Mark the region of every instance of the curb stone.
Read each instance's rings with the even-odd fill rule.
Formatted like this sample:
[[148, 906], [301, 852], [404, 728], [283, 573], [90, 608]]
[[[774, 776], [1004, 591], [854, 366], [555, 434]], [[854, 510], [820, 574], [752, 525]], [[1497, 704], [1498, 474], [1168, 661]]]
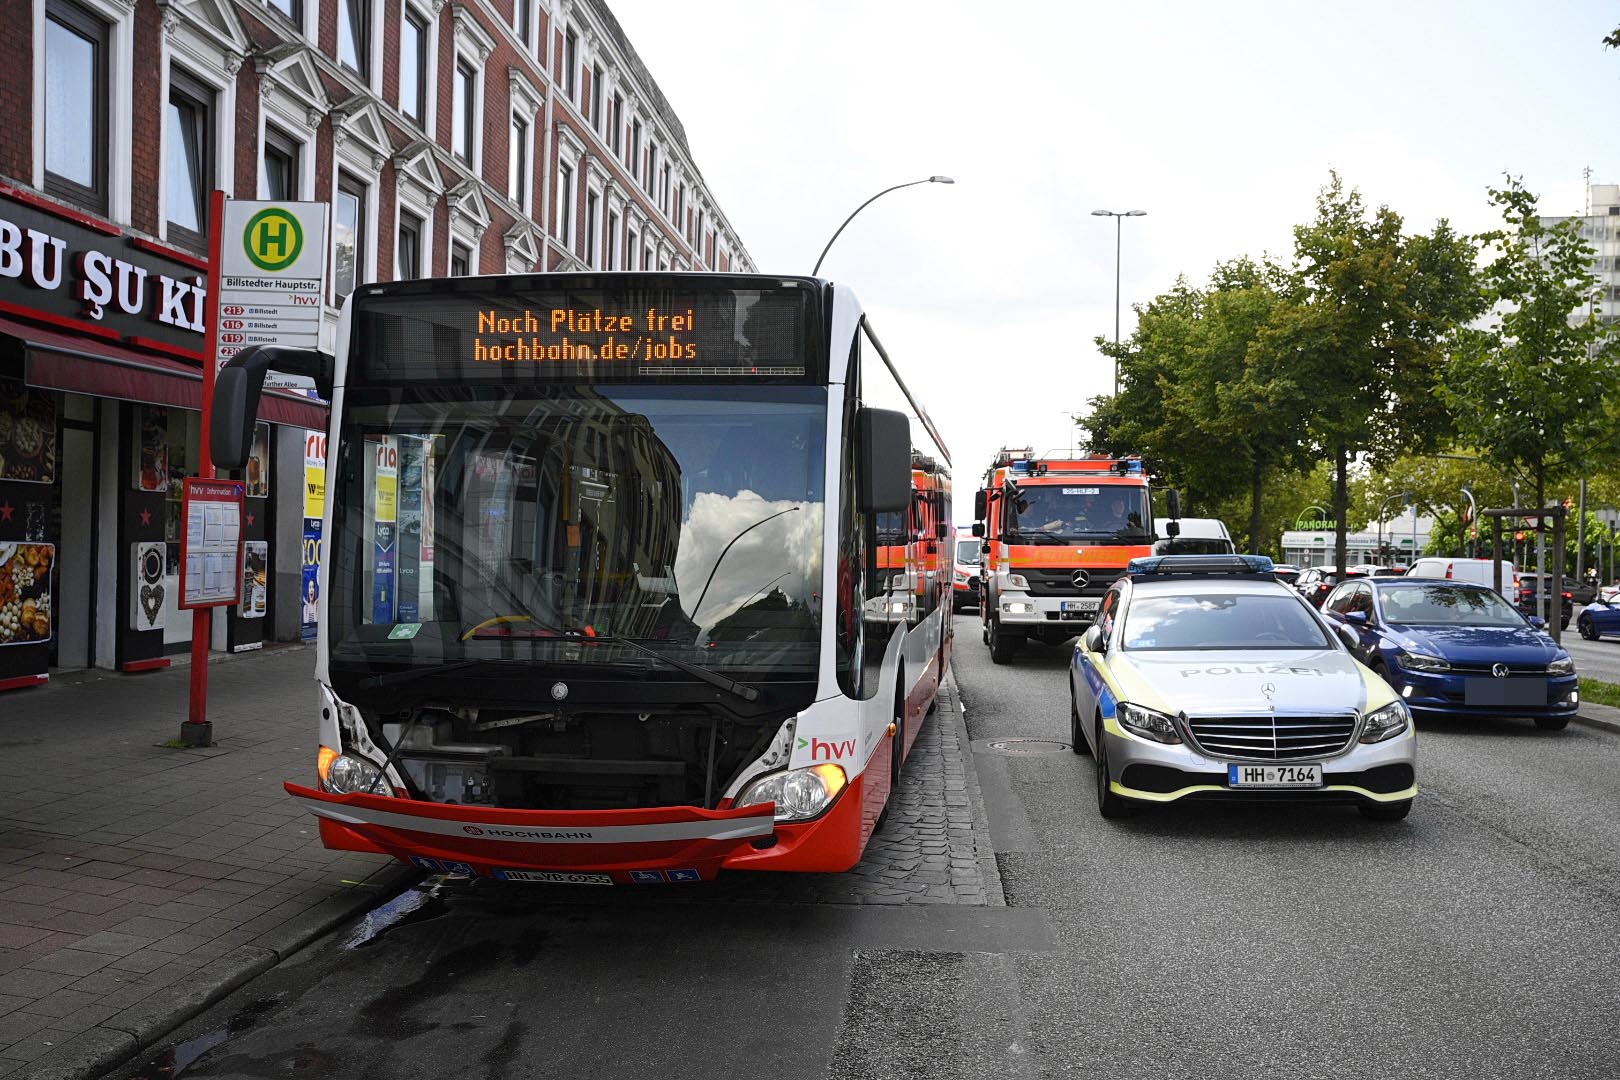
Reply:
[[1620, 732], [1620, 708], [1583, 702], [1575, 719], [1576, 722], [1596, 729]]

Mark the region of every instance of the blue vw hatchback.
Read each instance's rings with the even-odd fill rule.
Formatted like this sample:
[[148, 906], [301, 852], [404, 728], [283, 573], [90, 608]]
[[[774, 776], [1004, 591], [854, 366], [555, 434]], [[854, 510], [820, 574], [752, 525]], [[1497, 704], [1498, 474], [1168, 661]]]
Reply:
[[1610, 599], [1603, 599], [1600, 593], [1600, 597], [1584, 607], [1576, 622], [1581, 637], [1590, 640], [1596, 640], [1605, 635], [1620, 635], [1620, 600], [1611, 594]]
[[1468, 717], [1531, 717], [1543, 729], [1563, 729], [1578, 710], [1578, 682], [1571, 657], [1540, 629], [1540, 620], [1528, 620], [1489, 587], [1448, 580], [1397, 578], [1363, 578], [1344, 582], [1329, 596], [1322, 609], [1324, 616], [1356, 637], [1358, 657], [1393, 686], [1415, 713]]

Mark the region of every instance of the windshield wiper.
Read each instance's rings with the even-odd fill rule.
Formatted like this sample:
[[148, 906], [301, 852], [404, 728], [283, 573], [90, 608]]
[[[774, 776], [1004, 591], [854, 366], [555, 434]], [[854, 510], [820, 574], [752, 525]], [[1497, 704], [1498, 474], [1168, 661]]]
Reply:
[[595, 644], [608, 643], [625, 645], [633, 650], [666, 663], [710, 685], [726, 691], [748, 702], [755, 702], [760, 698], [760, 692], [756, 687], [733, 680], [715, 671], [659, 652], [643, 645], [634, 639], [611, 634], [598, 633], [591, 635], [569, 633], [566, 640]]

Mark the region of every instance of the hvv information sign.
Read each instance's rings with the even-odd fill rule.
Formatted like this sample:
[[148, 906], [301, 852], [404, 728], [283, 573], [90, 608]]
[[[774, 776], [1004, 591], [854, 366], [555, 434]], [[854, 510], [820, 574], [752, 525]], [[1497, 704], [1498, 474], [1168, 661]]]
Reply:
[[226, 200], [221, 238], [218, 342], [216, 367], [251, 345], [274, 345], [318, 350], [326, 282], [328, 205], [315, 202], [274, 202]]

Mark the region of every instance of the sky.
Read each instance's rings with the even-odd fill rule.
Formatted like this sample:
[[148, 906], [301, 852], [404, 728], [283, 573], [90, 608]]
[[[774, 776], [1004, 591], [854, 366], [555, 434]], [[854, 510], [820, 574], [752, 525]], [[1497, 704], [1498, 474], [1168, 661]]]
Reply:
[[1620, 22], [1620, 9], [1599, 2], [1121, 3], [1013, 0], [998, 4], [880, 0], [692, 0], [608, 0], [685, 127], [695, 165], [761, 272], [806, 273], [844, 216], [881, 188], [939, 173], [956, 180], [893, 191], [863, 211], [832, 247], [821, 274], [855, 289], [877, 334], [940, 429], [952, 455], [958, 523], [971, 521], [971, 492], [998, 447], [1032, 445], [1040, 453], [1072, 445], [1071, 416], [1112, 385], [1112, 367], [1093, 339], [1114, 334], [1116, 224], [1091, 210], [1146, 210], [1123, 224], [1119, 265], [1121, 334], [1131, 334], [1133, 306], [1171, 288], [1179, 275], [1202, 284], [1217, 261], [1292, 253], [1292, 226], [1311, 220], [1316, 195], [1334, 169], [1372, 205], [1389, 204], [1415, 233], [1446, 217], [1460, 231], [1479, 232], [1500, 222], [1486, 192], [1508, 172], [1521, 176], [1549, 215], [1584, 211], [1584, 167], [1596, 183], [1620, 183], [1620, 53], [1600, 43]]

